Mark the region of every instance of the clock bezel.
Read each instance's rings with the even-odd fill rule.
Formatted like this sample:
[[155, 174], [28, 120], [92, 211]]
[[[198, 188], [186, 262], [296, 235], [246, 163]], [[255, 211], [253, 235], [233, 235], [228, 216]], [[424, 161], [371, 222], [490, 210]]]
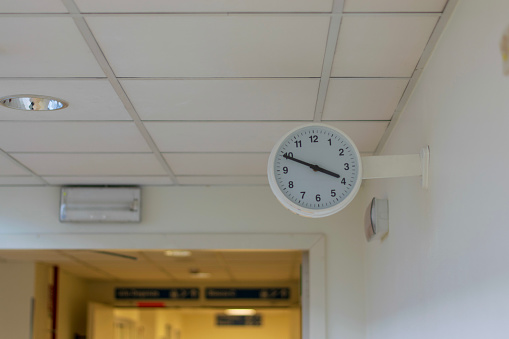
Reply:
[[[351, 138], [338, 128], [326, 124], [318, 123], [307, 124], [302, 125], [287, 132], [274, 146], [270, 154], [268, 162], [268, 181], [272, 191], [280, 203], [292, 212], [305, 217], [317, 218], [329, 216], [338, 212], [345, 208], [354, 199], [360, 188], [362, 180], [362, 162], [360, 154], [355, 144]], [[302, 129], [306, 129], [314, 126], [329, 128], [333, 130], [352, 145], [353, 152], [357, 160], [358, 166], [358, 174], [357, 179], [351, 191], [342, 201], [335, 205], [327, 208], [320, 209], [306, 208], [298, 205], [285, 196], [279, 187], [275, 178], [274, 165], [277, 153], [283, 142], [291, 135]]]

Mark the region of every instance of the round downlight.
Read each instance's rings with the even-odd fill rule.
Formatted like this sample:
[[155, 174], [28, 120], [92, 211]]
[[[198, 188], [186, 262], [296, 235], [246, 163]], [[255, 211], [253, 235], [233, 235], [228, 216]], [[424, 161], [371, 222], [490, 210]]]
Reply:
[[53, 97], [47, 96], [36, 95], [28, 94], [23, 95], [13, 95], [0, 98], [0, 104], [8, 108], [19, 110], [30, 111], [50, 111], [62, 109], [68, 107], [68, 103], [61, 99]]

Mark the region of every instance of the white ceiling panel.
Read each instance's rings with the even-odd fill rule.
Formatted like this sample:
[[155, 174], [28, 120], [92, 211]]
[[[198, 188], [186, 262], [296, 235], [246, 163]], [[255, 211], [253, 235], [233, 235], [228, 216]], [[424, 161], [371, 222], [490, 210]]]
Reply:
[[142, 185], [146, 186], [169, 185], [173, 184], [170, 178], [166, 176], [98, 176], [94, 177], [88, 176], [46, 176], [42, 178], [52, 185]]
[[0, 185], [3, 186], [18, 186], [18, 185], [22, 186], [43, 185], [47, 184], [38, 178], [33, 176], [0, 176]]
[[72, 260], [62, 255], [58, 251], [50, 250], [6, 250], [4, 251], [0, 251], [0, 258], [12, 261], [27, 261], [31, 262], [35, 260], [51, 263], [59, 263], [68, 262]]
[[22, 167], [18, 165], [15, 161], [0, 153], [0, 176], [16, 176], [31, 175], [31, 173]]
[[[198, 122], [146, 122], [145, 124], [159, 148], [163, 152], [270, 152], [277, 141], [285, 134], [292, 129], [302, 125], [302, 123], [288, 122], [252, 122], [248, 123], [238, 122], [214, 122], [210, 123]], [[373, 152], [387, 126], [387, 122], [331, 122], [330, 124], [342, 130], [351, 137], [358, 147], [360, 152]]]
[[186, 185], [226, 185], [236, 185], [240, 186], [247, 185], [268, 185], [268, 180], [266, 175], [262, 176], [178, 176], [177, 179], [180, 185]]
[[316, 102], [319, 83], [319, 79], [198, 79], [194, 80], [121, 80], [122, 85], [142, 120], [312, 120]]
[[328, 121], [324, 121], [324, 123], [331, 125], [345, 132], [354, 142], [360, 153], [371, 153], [375, 151], [379, 141], [387, 128], [390, 122], [380, 121], [358, 122], [346, 121], [340, 122]]
[[269, 153], [172, 153], [170, 154], [162, 154], [171, 168], [176, 175], [255, 175], [266, 175]]
[[146, 152], [151, 151], [133, 122], [15, 122], [1, 122], [0, 127], [0, 148], [7, 152]]
[[137, 153], [133, 154], [56, 154], [48, 153], [44, 154], [30, 153], [14, 153], [13, 156], [32, 170], [42, 176], [132, 176], [165, 175], [165, 172], [157, 160], [154, 155]]
[[439, 15], [356, 15], [343, 17], [332, 72], [332, 77], [407, 77], [411, 76], [437, 22]]
[[222, 251], [221, 253], [223, 257], [226, 261], [233, 262], [243, 261], [252, 262], [258, 262], [291, 261], [300, 260], [301, 253], [298, 251]]
[[322, 117], [323, 120], [390, 120], [400, 100], [409, 80], [405, 78], [365, 79], [337, 78], [330, 80], [324, 110]]
[[63, 17], [3, 17], [0, 21], [0, 31], [4, 33], [0, 42], [0, 50], [9, 52], [0, 52], [0, 77], [105, 77], [103, 73], [71, 18]]
[[142, 1], [136, 0], [76, 0], [76, 2], [82, 12], [97, 12], [101, 13], [110, 12], [135, 12], [139, 13], [154, 12], [327, 12], [331, 11], [332, 5], [332, 0], [315, 0], [311, 1], [305, 0], [204, 0], [182, 1], [152, 0], [146, 0]]
[[0, 3], [0, 13], [66, 13], [67, 11], [65, 7], [60, 0], [2, 0]]
[[329, 23], [329, 16], [318, 16], [231, 15], [126, 15], [112, 17], [108, 16], [90, 17], [86, 19], [115, 73], [120, 77], [320, 77]]
[[343, 12], [348, 12], [442, 12], [447, 1], [448, 0], [345, 0]]
[[35, 94], [56, 97], [64, 100], [68, 102], [69, 106], [64, 109], [51, 111], [22, 111], [10, 109], [0, 105], [0, 120], [30, 120], [37, 121], [60, 120], [132, 120], [122, 103], [108, 81], [105, 79], [49, 79], [22, 79], [0, 79], [0, 97], [17, 94]]

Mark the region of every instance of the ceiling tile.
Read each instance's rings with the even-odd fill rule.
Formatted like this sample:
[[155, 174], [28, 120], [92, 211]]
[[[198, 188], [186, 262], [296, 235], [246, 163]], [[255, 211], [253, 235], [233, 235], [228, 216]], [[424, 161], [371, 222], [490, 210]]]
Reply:
[[354, 142], [360, 153], [370, 153], [374, 152], [378, 144], [390, 122], [382, 121], [351, 122], [345, 121], [343, 122], [323, 121], [323, 123], [336, 127], [346, 133]]
[[221, 253], [225, 260], [234, 262], [238, 261], [261, 262], [270, 261], [268, 262], [277, 261], [293, 261], [297, 259], [301, 252], [295, 251], [222, 251]]
[[447, 1], [448, 0], [370, 0], [345, 0], [343, 12], [348, 12], [442, 12]]
[[178, 176], [177, 179], [180, 185], [243, 185], [268, 185], [268, 180], [266, 175], [262, 176]]
[[72, 260], [62, 255], [58, 251], [50, 250], [2, 250], [0, 253], [0, 258], [8, 260], [17, 261], [33, 261], [37, 259], [37, 261], [51, 263], [57, 263], [68, 262]]
[[162, 175], [166, 174], [162, 167], [153, 154], [143, 154], [139, 153], [133, 154], [60, 154], [48, 153], [44, 154], [24, 153], [13, 153], [14, 157], [38, 174], [44, 176], [105, 176]]
[[265, 175], [267, 171], [267, 166], [269, 153], [172, 153], [170, 154], [162, 154], [171, 168], [176, 175], [254, 175]]
[[331, 11], [332, 5], [332, 0], [316, 0], [312, 1], [304, 0], [245, 0], [241, 1], [235, 0], [204, 0], [182, 1], [152, 0], [139, 1], [135, 0], [76, 0], [76, 2], [82, 12], [115, 12], [119, 13], [126, 12], [135, 12], [139, 13], [148, 12], [249, 12], [326, 12]]
[[407, 77], [411, 76], [437, 22], [439, 15], [356, 15], [343, 17], [332, 72], [332, 77]]
[[0, 13], [66, 13], [67, 11], [65, 7], [60, 0], [2, 0], [0, 3]]
[[97, 177], [89, 176], [83, 176], [79, 177], [75, 176], [46, 176], [42, 178], [52, 185], [141, 185], [146, 186], [169, 185], [173, 184], [170, 178], [166, 176], [95, 176]]
[[3, 186], [13, 186], [20, 185], [24, 186], [41, 185], [47, 184], [38, 178], [33, 176], [0, 176], [0, 185]]
[[0, 176], [19, 176], [26, 175], [31, 176], [31, 173], [22, 167], [18, 165], [15, 161], [5, 156], [0, 153]]
[[[304, 124], [292, 122], [176, 122], [146, 122], [145, 125], [161, 151], [169, 153], [176, 152], [270, 152], [277, 141], [289, 131]], [[330, 122], [329, 124], [342, 130], [352, 138], [361, 152], [373, 152], [387, 126], [387, 122]]]
[[318, 16], [219, 15], [126, 15], [113, 17], [105, 16], [86, 18], [90, 27], [117, 76], [122, 77], [320, 77], [329, 24], [329, 16]]
[[0, 31], [9, 33], [3, 35], [0, 44], [0, 49], [5, 52], [0, 53], [0, 71], [1, 77], [101, 77], [105, 76], [82, 37], [71, 18], [65, 17], [3, 17], [0, 21]]
[[367, 79], [358, 79], [347, 78], [343, 79], [331, 79], [329, 85], [322, 120], [390, 120], [400, 100], [409, 80], [406, 78], [401, 78], [393, 79], [389, 78]]
[[134, 123], [128, 122], [1, 122], [0, 127], [0, 148], [7, 152], [148, 152], [151, 151]]
[[67, 79], [34, 79], [26, 80], [0, 79], [0, 97], [16, 94], [35, 94], [56, 97], [64, 100], [68, 102], [69, 106], [64, 109], [52, 111], [22, 111], [10, 109], [0, 105], [0, 120], [42, 120], [46, 121], [51, 120], [132, 120], [125, 108], [108, 81], [105, 79]]
[[136, 109], [142, 120], [313, 120], [319, 82], [319, 79], [207, 79], [185, 80], [121, 80], [122, 85]]

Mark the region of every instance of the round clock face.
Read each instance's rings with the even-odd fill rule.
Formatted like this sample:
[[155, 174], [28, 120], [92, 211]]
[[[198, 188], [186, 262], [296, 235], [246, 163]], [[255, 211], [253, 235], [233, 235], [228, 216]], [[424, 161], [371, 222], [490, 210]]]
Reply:
[[362, 177], [361, 160], [357, 149], [349, 137], [339, 130], [332, 127], [320, 124], [313, 124], [295, 129], [283, 137], [280, 142], [276, 144], [269, 158], [268, 172], [270, 185], [274, 193], [280, 202], [295, 213], [311, 217], [322, 217], [330, 215], [339, 211], [352, 201], [359, 189]]

